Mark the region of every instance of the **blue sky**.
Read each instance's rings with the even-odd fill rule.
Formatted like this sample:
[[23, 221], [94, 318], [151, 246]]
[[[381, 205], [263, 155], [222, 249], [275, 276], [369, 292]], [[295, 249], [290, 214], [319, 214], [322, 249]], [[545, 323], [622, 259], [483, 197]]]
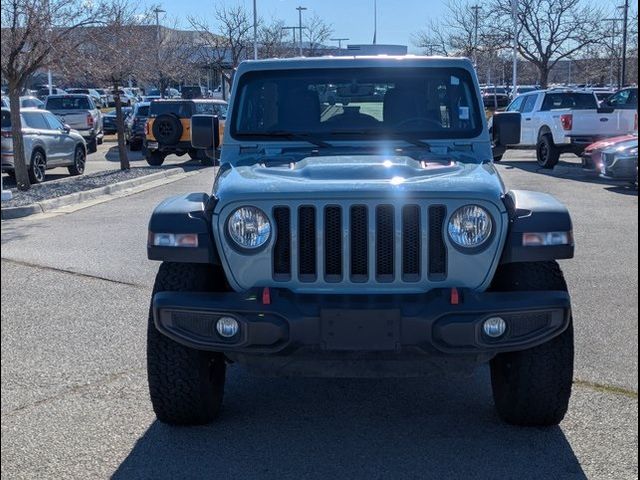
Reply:
[[[298, 12], [294, 9], [299, 5], [309, 8], [305, 15], [318, 14], [334, 27], [334, 37], [350, 37], [349, 43], [371, 43], [373, 35], [373, 0], [257, 0], [259, 14], [263, 19], [280, 18], [292, 25], [298, 25]], [[424, 28], [430, 18], [442, 18], [446, 11], [446, 0], [378, 0], [378, 43], [392, 43], [409, 45], [411, 50], [415, 50], [411, 45], [411, 35]], [[181, 20], [185, 23], [188, 16], [198, 16], [213, 23], [215, 6], [219, 4], [235, 5], [239, 3], [245, 5], [251, 12], [253, 0], [144, 0], [148, 4], [159, 3], [167, 12], [167, 17]], [[599, 0], [600, 5], [615, 5], [617, 0]]]

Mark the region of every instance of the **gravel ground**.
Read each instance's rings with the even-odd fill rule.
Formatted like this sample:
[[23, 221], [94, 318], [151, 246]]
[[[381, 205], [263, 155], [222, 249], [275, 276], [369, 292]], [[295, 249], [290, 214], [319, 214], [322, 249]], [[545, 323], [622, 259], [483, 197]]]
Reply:
[[18, 191], [14, 182], [5, 181], [5, 188], [11, 189], [13, 196], [12, 200], [3, 202], [1, 207], [16, 207], [28, 205], [45, 200], [55, 198], [74, 193], [89, 190], [159, 172], [161, 169], [154, 167], [137, 167], [126, 171], [118, 170], [103, 171], [76, 177], [63, 178], [32, 186], [31, 189], [25, 192]]

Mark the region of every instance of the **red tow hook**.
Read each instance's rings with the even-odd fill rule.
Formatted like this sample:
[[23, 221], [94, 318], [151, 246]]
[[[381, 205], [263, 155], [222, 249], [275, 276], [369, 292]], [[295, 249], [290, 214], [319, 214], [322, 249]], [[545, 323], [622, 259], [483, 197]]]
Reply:
[[271, 303], [271, 296], [269, 287], [264, 287], [262, 293], [262, 301], [263, 305], [270, 305]]
[[450, 296], [450, 301], [451, 305], [459, 305], [461, 302], [461, 298], [460, 293], [458, 289], [454, 287], [454, 288], [451, 289]]

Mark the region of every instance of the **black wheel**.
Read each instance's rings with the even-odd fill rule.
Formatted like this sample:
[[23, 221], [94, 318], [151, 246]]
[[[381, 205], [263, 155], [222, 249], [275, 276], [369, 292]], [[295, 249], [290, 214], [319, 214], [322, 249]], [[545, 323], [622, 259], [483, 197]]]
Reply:
[[96, 140], [97, 145], [102, 145], [103, 143], [103, 137], [101, 137], [97, 138], [97, 142]]
[[147, 163], [151, 166], [160, 166], [164, 163], [165, 155], [159, 151], [154, 151], [150, 152], [148, 150], [145, 156]]
[[160, 144], [169, 145], [174, 145], [179, 141], [183, 133], [183, 128], [180, 120], [177, 116], [170, 114], [161, 114], [156, 117], [153, 122], [152, 131], [153, 135]]
[[188, 152], [189, 157], [194, 160], [200, 160], [203, 158], [202, 157], [206, 156], [204, 151], [203, 150], [195, 149], [190, 149]]
[[74, 153], [74, 161], [73, 165], [68, 167], [69, 174], [74, 176], [83, 174], [85, 170], [86, 160], [86, 152], [82, 146], [77, 146]]
[[142, 143], [138, 141], [131, 141], [130, 139], [129, 143], [129, 147], [131, 151], [140, 151], [142, 148]]
[[493, 161], [495, 162], [499, 162], [503, 159], [503, 155], [499, 155], [494, 157], [493, 156]]
[[[209, 423], [217, 417], [221, 407], [224, 391], [226, 368], [224, 357], [220, 354], [192, 349], [184, 346], [163, 335], [155, 328], [151, 308], [149, 314], [147, 341], [147, 364], [149, 391], [154, 412], [160, 421], [174, 425], [199, 425]], [[217, 276], [208, 265], [167, 263], [161, 265], [156, 278], [153, 292], [172, 291], [202, 292], [215, 290], [214, 282]]]
[[35, 150], [32, 154], [28, 173], [31, 184], [38, 184], [43, 182], [45, 178], [46, 172], [46, 157], [44, 153], [40, 150]]
[[540, 167], [547, 169], [553, 169], [558, 164], [561, 152], [559, 148], [555, 145], [551, 134], [542, 134], [539, 139], [536, 147], [537, 161]]
[[[573, 380], [574, 358], [574, 339], [572, 321], [567, 330], [547, 343], [524, 351], [499, 354], [491, 362], [491, 379], [494, 400], [499, 416], [508, 423], [521, 426], [551, 426], [559, 424], [563, 420], [568, 408]], [[556, 262], [511, 263], [503, 266], [497, 272], [492, 288], [495, 291], [522, 291], [567, 290], [567, 286], [559, 266]]]

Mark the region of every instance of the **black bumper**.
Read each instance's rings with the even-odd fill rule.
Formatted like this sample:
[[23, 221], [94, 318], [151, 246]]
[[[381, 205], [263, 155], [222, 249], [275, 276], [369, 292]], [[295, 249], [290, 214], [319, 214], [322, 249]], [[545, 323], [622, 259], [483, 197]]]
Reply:
[[[286, 291], [274, 291], [270, 291], [270, 304], [264, 304], [261, 291], [245, 293], [201, 293], [159, 292], [153, 298], [154, 321], [159, 331], [178, 342], [196, 349], [230, 353], [284, 356], [311, 350], [317, 353], [346, 352], [382, 352], [396, 355], [404, 353], [449, 356], [475, 356], [527, 349], [548, 341], [563, 332], [570, 323], [570, 296], [561, 291], [497, 293], [479, 293], [460, 291], [460, 304], [452, 304], [450, 290], [440, 290], [421, 295], [352, 296], [340, 295], [296, 295]], [[223, 315], [235, 318], [240, 323], [240, 330], [234, 339], [224, 339], [217, 334], [215, 323]], [[488, 338], [483, 332], [482, 323], [492, 316], [500, 316], [508, 324], [506, 333], [499, 339]]]

